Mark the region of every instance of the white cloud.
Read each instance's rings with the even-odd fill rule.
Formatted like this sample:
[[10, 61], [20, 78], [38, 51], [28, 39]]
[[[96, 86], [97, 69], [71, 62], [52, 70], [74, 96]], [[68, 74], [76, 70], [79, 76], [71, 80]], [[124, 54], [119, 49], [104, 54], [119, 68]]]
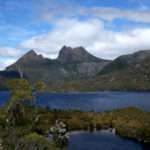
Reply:
[[10, 47], [0, 47], [0, 57], [16, 57], [20, 56], [21, 52], [19, 49]]
[[[42, 7], [39, 12], [38, 19], [43, 20], [49, 21], [54, 27], [48, 32], [39, 36], [35, 36], [19, 44], [19, 48], [4, 47], [0, 47], [0, 68], [3, 68], [12, 62], [19, 57], [25, 52], [24, 47], [27, 51], [27, 49], [35, 49], [39, 53], [43, 54], [44, 56], [53, 58], [57, 56], [60, 49], [63, 45], [66, 45], [74, 47], [80, 46], [84, 46], [88, 51], [96, 56], [109, 59], [112, 59], [120, 55], [125, 54], [139, 50], [144, 49], [150, 49], [150, 28], [145, 28], [143, 27], [131, 29], [127, 31], [122, 31], [118, 32], [109, 30], [104, 27], [104, 22], [100, 19], [108, 20], [111, 25], [111, 21], [119, 18], [141, 23], [150, 23], [150, 10], [144, 5], [139, 9], [123, 9], [107, 7], [82, 7], [78, 5], [65, 5], [58, 5], [54, 6], [49, 4], [49, 0], [45, 0], [45, 5], [40, 5], [44, 2], [42, 0], [38, 7]], [[34, 32], [30, 31], [22, 30], [22, 28], [18, 28], [13, 29], [8, 25], [7, 29], [9, 32], [10, 37], [14, 34], [13, 39], [25, 37], [32, 36]], [[77, 19], [75, 18], [90, 18], [87, 20], [83, 20]], [[64, 17], [69, 19], [58, 19]], [[0, 29], [4, 30], [2, 26]]]
[[107, 7], [92, 7], [90, 8], [82, 8], [81, 10], [81, 14], [86, 15], [93, 16], [91, 17], [96, 17], [106, 20], [111, 21], [115, 19], [121, 18], [130, 20], [131, 21], [145, 23], [150, 23], [150, 11], [146, 9], [138, 10], [123, 9]]
[[16, 59], [22, 55], [22, 51], [20, 49], [9, 47], [0, 47], [0, 70], [6, 69], [4, 68], [10, 65], [16, 61]]
[[116, 19], [126, 19], [134, 22], [145, 23], [150, 23], [150, 10], [144, 5], [140, 5], [140, 7], [136, 9], [122, 9], [114, 7], [95, 7], [97, 6], [85, 7], [77, 5], [76, 7], [75, 7], [71, 5], [67, 6], [56, 6], [55, 8], [51, 7], [43, 10], [45, 10], [46, 11], [42, 11], [39, 18], [40, 18], [49, 22], [53, 22], [57, 18], [68, 17], [66, 18], [73, 17], [89, 17], [93, 18], [95, 17], [109, 21], [112, 21]]
[[92, 19], [81, 21], [82, 20], [72, 19], [64, 19], [56, 22], [56, 24], [55, 28], [51, 31], [47, 33], [37, 36], [31, 38], [26, 41], [22, 42], [19, 46], [20, 48], [1, 47], [0, 50], [0, 68], [4, 69], [3, 68], [9, 65], [25, 52], [22, 48], [29, 49], [34, 49], [39, 53], [43, 54], [46, 57], [51, 57], [53, 58], [57, 56], [60, 49], [63, 45], [66, 45], [74, 47], [80, 46], [84, 46], [88, 51], [96, 56], [108, 59], [112, 59], [119, 56], [120, 55], [130, 53], [138, 50], [149, 49], [150, 49], [150, 28], [138, 28], [120, 32], [112, 31], [109, 30], [105, 28], [103, 22], [97, 19]]
[[[43, 54], [52, 55], [56, 55], [61, 47], [64, 45], [67, 45], [75, 47], [81, 45], [87, 47], [87, 45], [91, 45], [93, 44], [93, 40], [96, 40], [98, 37], [97, 31], [101, 31], [103, 27], [101, 26], [103, 26], [101, 22], [97, 20], [90, 20], [85, 22], [81, 22], [77, 20], [72, 19], [74, 20], [63, 19], [65, 20], [58, 21], [54, 30], [46, 34], [41, 35], [36, 37], [34, 37], [22, 43], [21, 46], [24, 48], [30, 48], [38, 50], [39, 52], [43, 52]], [[92, 38], [92, 42], [91, 40]]]
[[21, 47], [25, 48], [34, 49], [48, 57], [52, 57], [57, 56], [58, 52], [63, 45], [66, 45], [74, 47], [79, 46], [83, 46], [90, 52], [96, 56], [104, 58], [111, 59], [116, 57], [122, 54], [124, 54], [132, 52], [143, 49], [149, 49], [150, 47], [150, 28], [140, 28], [134, 29], [127, 31], [118, 32], [105, 29], [102, 22], [101, 21], [97, 19], [93, 19], [84, 21], [82, 21], [75, 19], [70, 20], [66, 19], [61, 20], [57, 21], [55, 29], [45, 34], [34, 37], [22, 43], [21, 42]]
[[3, 70], [8, 66], [12, 64], [17, 60], [12, 58], [8, 58], [2, 59], [1, 57], [0, 62], [0, 70]]

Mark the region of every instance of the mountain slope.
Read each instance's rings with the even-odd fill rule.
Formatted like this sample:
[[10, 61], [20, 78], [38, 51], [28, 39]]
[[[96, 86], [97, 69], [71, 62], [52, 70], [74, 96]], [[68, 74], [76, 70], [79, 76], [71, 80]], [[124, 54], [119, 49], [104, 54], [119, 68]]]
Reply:
[[144, 51], [139, 51], [135, 53], [121, 56], [112, 61], [103, 60], [89, 54], [85, 49], [81, 47], [73, 48], [64, 46], [60, 51], [58, 58], [54, 60], [45, 58], [40, 55], [38, 55], [32, 50], [19, 59], [16, 63], [8, 67], [7, 67], [6, 71], [15, 71], [19, 72], [20, 76], [24, 76], [33, 82], [40, 80], [44, 81], [50, 85], [51, 90], [71, 91], [72, 90], [78, 91], [82, 90], [86, 91], [97, 90], [150, 90], [150, 50]]
[[131, 67], [129, 66], [134, 67], [134, 66], [136, 67], [141, 64], [141, 63], [147, 59], [149, 59], [150, 57], [150, 51], [148, 50], [144, 50], [146, 51], [139, 51], [132, 54], [127, 55], [123, 55], [117, 58], [113, 61], [104, 67], [100, 72], [100, 74], [106, 74], [117, 71], [125, 69]]
[[105, 66], [99, 74], [93, 78], [91, 78], [88, 80], [84, 80], [77, 83], [71, 83], [75, 85], [73, 86], [79, 88], [82, 90], [150, 90], [150, 51], [146, 50], [148, 51], [141, 51], [128, 55], [121, 56], [116, 59], [109, 64]]
[[94, 56], [90, 54], [82, 47], [73, 48], [64, 46], [60, 51], [57, 59], [53, 60], [45, 58], [40, 55], [38, 55], [32, 50], [30, 51], [19, 59], [16, 63], [11, 65], [5, 70], [18, 71], [21, 75], [22, 77], [25, 76], [31, 81], [34, 82], [40, 80], [42, 80], [48, 83], [55, 84], [59, 84], [66, 81], [73, 80], [77, 80], [81, 78], [85, 78], [89, 77], [94, 76], [106, 65], [110, 62], [110, 61], [97, 58]]
[[104, 69], [100, 72], [99, 79], [100, 77], [99, 81], [103, 81], [105, 79], [101, 79], [101, 77], [106, 77], [109, 82], [107, 83], [109, 88], [110, 87], [116, 89], [123, 89], [127, 90], [129, 89], [133, 90], [135, 89], [146, 90], [150, 90], [150, 67], [149, 69], [150, 63], [150, 50], [145, 50], [147, 51], [139, 51], [135, 53], [128, 55], [126, 55], [119, 57], [109, 64], [103, 68]]

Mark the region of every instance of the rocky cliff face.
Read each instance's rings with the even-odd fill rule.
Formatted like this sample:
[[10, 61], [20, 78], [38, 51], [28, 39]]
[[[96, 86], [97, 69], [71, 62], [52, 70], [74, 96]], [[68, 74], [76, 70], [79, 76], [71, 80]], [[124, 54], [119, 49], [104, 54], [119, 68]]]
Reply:
[[100, 74], [95, 77], [91, 82], [90, 80], [85, 84], [91, 85], [96, 89], [102, 90], [106, 89], [104, 90], [150, 90], [150, 50], [145, 50], [147, 51], [139, 51], [135, 53], [128, 55], [124, 55], [119, 57], [113, 61], [109, 64], [104, 67], [100, 72]]
[[99, 72], [100, 72], [102, 68], [110, 62], [111, 61], [101, 59], [94, 56], [89, 53], [82, 47], [73, 48], [65, 46], [60, 50], [60, 51], [57, 59], [53, 60], [45, 58], [40, 55], [37, 55], [35, 51], [32, 50], [30, 51], [19, 59], [16, 63], [10, 66], [5, 70], [17, 71], [19, 72], [21, 76], [26, 76], [29, 80], [33, 81], [42, 80], [46, 82], [55, 83], [59, 82], [58, 83], [68, 80], [84, 78], [90, 77], [95, 75]]
[[[64, 46], [60, 51], [58, 58], [54, 60], [48, 59], [36, 54], [33, 50], [29, 52], [22, 57], [14, 64], [10, 66], [6, 69], [6, 72], [19, 72], [19, 76], [23, 76], [33, 82], [40, 80], [47, 82], [51, 86], [53, 90], [61, 89], [62, 90], [96, 90], [150, 90], [150, 50], [144, 51], [139, 51], [135, 53], [121, 56], [112, 61], [109, 61], [97, 58], [88, 53], [83, 47], [73, 48]], [[1, 82], [5, 78], [0, 74]]]
[[73, 48], [65, 46], [60, 50], [59, 55], [57, 60], [60, 62], [65, 63], [75, 63], [90, 62], [99, 62], [100, 60], [103, 61], [105, 60], [101, 60], [101, 59], [94, 56], [89, 53], [82, 47]]

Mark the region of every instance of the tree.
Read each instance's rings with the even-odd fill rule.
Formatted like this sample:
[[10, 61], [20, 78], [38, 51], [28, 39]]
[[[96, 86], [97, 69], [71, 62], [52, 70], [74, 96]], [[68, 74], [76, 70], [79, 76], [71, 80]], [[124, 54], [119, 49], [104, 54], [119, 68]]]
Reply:
[[35, 91], [40, 92], [46, 91], [47, 89], [47, 87], [45, 83], [41, 81], [38, 81], [35, 85]]
[[67, 132], [67, 128], [66, 124], [62, 123], [64, 122], [57, 120], [56, 121], [54, 126], [50, 128], [50, 132], [52, 135], [53, 140], [56, 145], [61, 148], [67, 147], [66, 146], [68, 143], [68, 139], [69, 137]]
[[34, 99], [32, 93], [32, 89], [28, 81], [24, 79], [14, 79], [10, 81], [9, 80], [8, 86], [9, 84], [11, 98], [10, 101], [9, 100], [7, 107], [8, 105], [8, 115], [9, 113], [8, 117], [7, 122], [12, 123], [10, 124], [14, 125], [18, 123], [20, 123], [21, 120], [24, 119], [24, 115], [25, 115], [24, 111], [24, 107], [23, 105], [24, 103], [29, 101], [29, 102]]

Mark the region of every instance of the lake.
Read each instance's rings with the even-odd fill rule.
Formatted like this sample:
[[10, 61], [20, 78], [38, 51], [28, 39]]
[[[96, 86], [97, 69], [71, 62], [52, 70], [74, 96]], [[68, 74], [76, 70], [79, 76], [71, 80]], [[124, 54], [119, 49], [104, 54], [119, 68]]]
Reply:
[[68, 150], [150, 150], [150, 148], [149, 146], [145, 146], [134, 141], [127, 139], [122, 138], [110, 132], [103, 130], [104, 131], [94, 132], [93, 133], [87, 132], [76, 132], [71, 135], [69, 141], [69, 145]]
[[[43, 107], [48, 107], [52, 109], [65, 109], [63, 110], [70, 109], [75, 109], [85, 111], [95, 111], [99, 112], [109, 110], [120, 108], [122, 108], [132, 106], [137, 107], [146, 111], [150, 111], [150, 92], [91, 92], [83, 93], [77, 92], [72, 93], [74, 92], [70, 93], [43, 93], [37, 94], [37, 99], [36, 104]], [[0, 106], [3, 106], [9, 98], [9, 92], [0, 92]]]
[[[150, 111], [150, 92], [97, 92], [79, 93], [75, 92], [77, 93], [45, 93], [35, 94], [37, 95], [37, 99], [36, 104], [43, 107], [48, 107], [52, 109], [76, 109], [84, 111], [95, 111], [99, 112], [118, 108], [122, 108], [132, 106], [140, 108], [146, 111]], [[116, 135], [109, 132], [103, 131], [91, 133], [85, 132], [80, 132], [72, 134], [71, 135], [69, 141], [69, 150], [101, 150], [99, 149], [106, 150], [149, 150], [150, 148], [150, 147], [145, 147], [141, 144], [132, 140], [126, 139], [124, 139]], [[0, 106], [3, 106], [9, 98], [9, 92], [0, 92]]]

